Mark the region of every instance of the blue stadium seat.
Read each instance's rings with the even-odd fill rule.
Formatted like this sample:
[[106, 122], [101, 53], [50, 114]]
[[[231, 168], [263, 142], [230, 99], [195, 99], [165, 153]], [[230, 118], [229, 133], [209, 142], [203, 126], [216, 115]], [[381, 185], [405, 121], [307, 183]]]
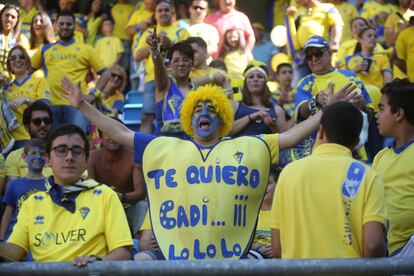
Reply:
[[142, 104], [143, 102], [143, 92], [142, 92], [135, 90], [131, 90], [128, 92], [127, 93], [125, 97], [125, 100], [127, 104]]
[[133, 104], [127, 104], [129, 103], [125, 104], [123, 108], [123, 112], [120, 117], [121, 119], [127, 127], [134, 131], [138, 131], [141, 123], [141, 113], [143, 105], [141, 103]]

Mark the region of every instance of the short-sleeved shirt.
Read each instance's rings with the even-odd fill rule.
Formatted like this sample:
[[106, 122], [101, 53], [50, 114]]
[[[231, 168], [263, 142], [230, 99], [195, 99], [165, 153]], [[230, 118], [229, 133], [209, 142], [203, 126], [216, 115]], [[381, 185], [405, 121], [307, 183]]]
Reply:
[[[133, 12], [126, 26], [126, 28], [130, 27], [134, 27], [139, 24], [148, 20], [153, 16], [153, 12], [145, 9], [142, 4], [141, 7], [137, 10]], [[142, 32], [138, 32], [134, 34], [132, 38], [131, 49], [135, 50], [138, 46], [139, 39], [142, 34]]]
[[[187, 39], [190, 35], [186, 29], [178, 27], [177, 25], [163, 26], [157, 25], [157, 33], [165, 32], [167, 36], [173, 44], [180, 41]], [[151, 56], [148, 56], [145, 60], [145, 78], [144, 80], [146, 83], [154, 80], [154, 65]], [[140, 39], [138, 44], [137, 51], [148, 47], [148, 44], [146, 42], [146, 38], [150, 35], [150, 30], [146, 30]]]
[[124, 52], [124, 48], [121, 41], [118, 37], [110, 36], [109, 37], [105, 37], [98, 39], [95, 45], [95, 48], [99, 56], [103, 58], [104, 65], [108, 67], [114, 65], [115, 62], [119, 54], [121, 54]]
[[23, 203], [30, 195], [39, 191], [46, 191], [45, 178], [39, 179], [30, 179], [26, 177], [22, 178], [16, 179], [11, 182], [9, 187], [3, 199], [3, 203], [11, 206], [14, 210], [12, 215], [10, 219], [10, 223], [6, 234], [4, 239], [7, 240], [10, 235], [17, 220], [17, 216], [21, 207]]
[[37, 7], [35, 6], [34, 6], [27, 12], [25, 9], [21, 8], [19, 9], [19, 13], [21, 24], [21, 34], [25, 35], [29, 40], [30, 38], [30, 32], [32, 19], [34, 16], [38, 11]]
[[327, 3], [321, 3], [314, 7], [307, 12], [300, 14], [300, 23], [297, 34], [300, 47], [302, 48], [306, 42], [310, 37], [314, 35], [318, 35], [323, 37], [329, 41], [330, 29], [334, 26], [338, 24], [343, 25], [342, 17], [338, 11], [333, 4]]
[[67, 262], [72, 261], [78, 256], [85, 256], [96, 255], [102, 257], [107, 255], [112, 251], [120, 247], [131, 247], [133, 243], [124, 210], [117, 194], [112, 189], [105, 185], [100, 185], [94, 188], [82, 191], [75, 199], [76, 209], [73, 213], [54, 203], [48, 191], [39, 192], [31, 195], [24, 203], [19, 213], [17, 222], [7, 243], [16, 244], [27, 252], [31, 251], [35, 261], [44, 262]]
[[[23, 97], [27, 97], [33, 101], [38, 100], [42, 100], [50, 104], [51, 93], [50, 92], [49, 86], [46, 80], [42, 78], [32, 77], [29, 75], [21, 81], [15, 80], [9, 84], [4, 86], [3, 88], [5, 91], [6, 98], [9, 103], [14, 100]], [[30, 139], [30, 135], [27, 132], [23, 124], [23, 112], [28, 106], [27, 104], [23, 104], [14, 112], [18, 121], [19, 125], [17, 129], [12, 132], [12, 136], [17, 140], [26, 140]]]
[[346, 2], [340, 2], [339, 4], [335, 4], [335, 6], [339, 12], [342, 18], [343, 22], [342, 36], [341, 41], [345, 41], [351, 39], [352, 39], [351, 27], [351, 23], [352, 19], [358, 16], [358, 11], [356, 7], [350, 3]]
[[[28, 175], [28, 171], [27, 162], [23, 159], [24, 148], [20, 148], [11, 152], [7, 157], [5, 163], [4, 169], [6, 177], [7, 176], [16, 177], [20, 178], [24, 177]], [[52, 175], [53, 173], [50, 167], [46, 166], [43, 169], [43, 175], [48, 177]]]
[[130, 17], [134, 10], [134, 6], [130, 4], [120, 4], [118, 3], [113, 6], [111, 10], [111, 14], [115, 22], [113, 34], [120, 39], [124, 40], [128, 40], [129, 38], [125, 32], [125, 28], [128, 22]]
[[414, 169], [413, 165], [414, 159], [414, 140], [399, 148], [395, 147], [383, 148], [375, 157], [372, 166], [384, 180], [384, 184], [388, 210], [390, 219], [388, 233], [388, 249], [390, 254], [394, 254], [401, 249], [414, 233]]
[[351, 152], [348, 148], [335, 144], [322, 144], [317, 147], [312, 155], [287, 165], [283, 170], [280, 175], [274, 196], [271, 214], [271, 229], [279, 229], [282, 248], [282, 258], [357, 258], [363, 256], [363, 225], [369, 222], [378, 222], [384, 225], [384, 230], [388, 218], [382, 180], [372, 169], [360, 162], [353, 159]]
[[0, 178], [4, 178], [6, 177], [5, 168], [5, 162], [4, 157], [1, 153], [0, 155]]
[[92, 46], [95, 45], [96, 40], [102, 21], [102, 17], [99, 16], [94, 18], [89, 18], [87, 21], [87, 27], [88, 35], [86, 43]]
[[397, 58], [403, 61], [405, 61], [406, 66], [407, 74], [408, 77], [411, 82], [414, 82], [414, 26], [410, 26], [399, 33], [399, 34], [396, 41], [396, 46], [395, 46]]
[[252, 54], [255, 60], [260, 61], [270, 66], [270, 62], [273, 55], [277, 53], [278, 51], [275, 45], [271, 42], [266, 40], [261, 44], [255, 44], [254, 48], [252, 50]]
[[376, 53], [368, 57], [364, 56], [360, 53], [358, 53], [353, 55], [346, 57], [346, 63], [348, 68], [352, 70], [358, 65], [362, 63], [366, 59], [369, 63], [369, 71], [363, 73], [358, 71], [357, 76], [360, 78], [364, 85], [372, 85], [382, 88], [384, 84], [384, 80], [383, 73], [388, 72], [392, 73], [391, 66], [388, 58], [386, 54]]
[[63, 77], [66, 77], [75, 83], [81, 82], [81, 90], [87, 93], [86, 84], [86, 77], [90, 69], [93, 69], [95, 72], [100, 73], [104, 71], [105, 67], [102, 60], [93, 48], [89, 45], [83, 43], [77, 42], [73, 39], [67, 44], [59, 40], [57, 42], [45, 45], [34, 54], [32, 58], [32, 67], [36, 69], [42, 67], [51, 90], [51, 101], [52, 105], [70, 105], [67, 99], [63, 97], [64, 93], [61, 83]]
[[209, 54], [212, 50], [210, 49], [218, 49], [219, 40], [220, 40], [219, 34], [216, 28], [213, 26], [209, 24], [203, 23], [197, 23], [199, 24], [195, 24], [188, 27], [188, 31], [190, 32], [191, 36], [200, 37], [205, 41], [207, 45], [207, 50]]

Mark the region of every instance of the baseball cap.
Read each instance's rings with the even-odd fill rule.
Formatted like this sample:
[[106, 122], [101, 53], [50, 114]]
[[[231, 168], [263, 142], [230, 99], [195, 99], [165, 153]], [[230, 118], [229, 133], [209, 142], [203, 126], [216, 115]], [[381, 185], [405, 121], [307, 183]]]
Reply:
[[329, 44], [323, 37], [314, 35], [316, 36], [311, 36], [306, 42], [303, 48], [303, 52], [304, 51], [308, 50], [306, 49], [311, 47], [318, 48], [329, 48], [330, 46]]

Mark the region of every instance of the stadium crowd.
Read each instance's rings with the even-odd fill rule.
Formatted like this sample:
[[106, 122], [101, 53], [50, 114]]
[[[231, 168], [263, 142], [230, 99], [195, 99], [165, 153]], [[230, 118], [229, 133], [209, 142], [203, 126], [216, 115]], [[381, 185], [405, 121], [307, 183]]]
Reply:
[[[49, 8], [51, 1], [19, 0], [18, 5], [0, 4], [0, 195], [2, 202], [0, 233], [0, 260], [5, 261], [70, 261], [79, 267], [95, 261], [130, 260], [317, 258], [414, 257], [414, 7], [414, 0], [321, 0], [269, 0], [269, 27], [254, 21], [236, 7], [236, 0], [171, 0], [113, 1], [89, 0], [84, 10], [76, 0], [58, 0], [55, 8]], [[138, 126], [126, 119], [129, 105], [139, 110]], [[267, 33], [274, 27], [280, 30], [274, 36]]]

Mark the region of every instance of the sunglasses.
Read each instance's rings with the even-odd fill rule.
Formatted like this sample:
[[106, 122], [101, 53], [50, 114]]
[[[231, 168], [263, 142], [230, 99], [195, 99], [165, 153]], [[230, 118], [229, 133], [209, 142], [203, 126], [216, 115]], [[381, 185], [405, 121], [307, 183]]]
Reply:
[[306, 53], [305, 57], [307, 61], [311, 61], [314, 56], [317, 59], [321, 58], [323, 56], [326, 51], [327, 50], [321, 50], [319, 51], [312, 52], [310, 53]]
[[52, 148], [53, 151], [55, 151], [55, 154], [60, 157], [66, 157], [69, 151], [71, 151], [73, 157], [75, 158], [79, 158], [85, 155], [85, 149], [79, 146], [68, 147], [67, 145], [60, 145]]
[[50, 125], [52, 122], [52, 120], [50, 118], [46, 117], [44, 118], [36, 118], [31, 120], [31, 121], [34, 125], [39, 126], [43, 123], [42, 122], [46, 125]]
[[25, 55], [21, 54], [19, 55], [12, 55], [9, 57], [10, 61], [15, 61], [19, 59], [20, 60], [24, 60], [26, 59]]
[[123, 77], [120, 75], [115, 73], [111, 73], [111, 77], [115, 79], [116, 78], [121, 79], [122, 81]]
[[207, 9], [200, 6], [193, 6], [191, 7], [195, 10], [199, 10], [197, 9], [201, 10], [205, 10]]

